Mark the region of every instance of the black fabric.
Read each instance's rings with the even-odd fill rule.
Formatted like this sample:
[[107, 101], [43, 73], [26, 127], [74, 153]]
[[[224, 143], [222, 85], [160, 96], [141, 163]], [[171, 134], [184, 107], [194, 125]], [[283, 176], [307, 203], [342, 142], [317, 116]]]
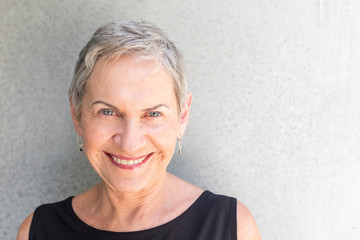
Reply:
[[147, 230], [132, 232], [113, 232], [96, 229], [84, 223], [78, 218], [73, 210], [71, 202], [73, 197], [70, 197], [63, 201], [55, 203], [42, 205], [35, 210], [29, 233], [29, 240], [100, 240], [143, 240], [147, 239], [156, 240], [236, 240], [236, 199], [230, 197], [214, 194], [208, 191], [204, 191], [200, 197], [182, 214], [173, 220], [163, 225]]

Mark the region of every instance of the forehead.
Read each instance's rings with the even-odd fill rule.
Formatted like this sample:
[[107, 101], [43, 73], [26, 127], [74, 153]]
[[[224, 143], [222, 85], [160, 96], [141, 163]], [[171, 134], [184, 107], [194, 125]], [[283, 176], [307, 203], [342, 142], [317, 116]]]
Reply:
[[109, 98], [112, 100], [120, 99], [133, 100], [140, 100], [141, 97], [154, 98], [156, 97], [163, 98], [175, 97], [175, 95], [172, 78], [166, 68], [160, 63], [156, 61], [134, 55], [132, 56], [122, 56], [116, 59], [108, 60], [100, 60], [96, 64], [87, 84], [85, 94], [93, 96], [93, 98], [101, 97], [102, 98]]

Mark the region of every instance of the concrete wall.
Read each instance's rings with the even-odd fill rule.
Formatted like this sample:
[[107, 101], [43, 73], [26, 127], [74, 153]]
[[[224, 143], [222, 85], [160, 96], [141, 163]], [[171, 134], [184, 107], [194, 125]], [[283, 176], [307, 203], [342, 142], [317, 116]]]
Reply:
[[360, 5], [358, 0], [292, 0], [162, 1], [77, 0], [51, 1], [0, 0], [0, 228], [0, 239], [14, 239], [20, 222], [37, 206], [45, 202], [56, 201], [81, 192], [97, 182], [98, 178], [82, 155], [78, 153], [67, 100], [67, 91], [76, 59], [81, 48], [99, 25], [117, 20], [148, 20], [161, 26], [183, 51], [186, 59], [188, 83], [194, 96], [191, 120], [183, 141], [183, 154], [174, 158], [169, 170], [181, 177], [201, 187], [217, 192], [235, 196], [249, 207], [257, 220], [263, 238], [270, 240], [299, 240], [310, 239], [319, 240], [360, 239], [360, 69]]

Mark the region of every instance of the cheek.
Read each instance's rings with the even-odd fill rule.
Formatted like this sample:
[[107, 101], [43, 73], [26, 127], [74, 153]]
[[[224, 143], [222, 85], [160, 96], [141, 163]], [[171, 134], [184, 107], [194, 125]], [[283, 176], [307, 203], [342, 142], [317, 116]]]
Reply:
[[149, 135], [151, 139], [151, 141], [155, 144], [158, 149], [166, 155], [173, 154], [176, 143], [176, 139], [178, 130], [178, 128], [177, 124], [171, 124], [158, 128], [154, 128], [149, 131]]
[[86, 121], [82, 124], [84, 143], [85, 149], [89, 151], [93, 151], [105, 144], [113, 135], [116, 129], [113, 125], [109, 124], [105, 124], [92, 121]]
[[[110, 147], [114, 147], [113, 144], [121, 146], [121, 141], [116, 137], [121, 135], [123, 125], [119, 124], [119, 123], [99, 121], [92, 119], [89, 120], [85, 119], [82, 123], [83, 136], [84, 142], [84, 149], [87, 156], [90, 157], [98, 156], [101, 152], [103, 150]], [[146, 138], [146, 147], [148, 149], [151, 145], [168, 157], [168, 156], [173, 154], [176, 144], [176, 140], [180, 126], [176, 118], [172, 119], [168, 119], [160, 124], [154, 124], [144, 123], [140, 124], [138, 135], [135, 134], [134, 137]]]

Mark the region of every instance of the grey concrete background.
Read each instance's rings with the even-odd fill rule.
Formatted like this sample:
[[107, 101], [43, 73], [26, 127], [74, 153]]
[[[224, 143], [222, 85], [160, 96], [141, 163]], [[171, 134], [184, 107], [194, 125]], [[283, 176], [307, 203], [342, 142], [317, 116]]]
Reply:
[[0, 239], [15, 239], [17, 228], [27, 215], [42, 203], [61, 200], [70, 195], [76, 195], [96, 183], [98, 179], [85, 158], [77, 151], [67, 98], [67, 90], [78, 53], [94, 31], [102, 24], [117, 20], [146, 20], [158, 24], [174, 40], [185, 55], [190, 89], [194, 96], [191, 119], [183, 143], [183, 155], [174, 157], [170, 171], [198, 186], [217, 192], [235, 196], [249, 207], [256, 219], [264, 240], [302, 239], [351, 240], [360, 239], [360, 70], [360, 5], [358, 0], [287, 0], [167, 1], [66, 0], [62, 1], [31, 0], [0, 0], [0, 178]]

